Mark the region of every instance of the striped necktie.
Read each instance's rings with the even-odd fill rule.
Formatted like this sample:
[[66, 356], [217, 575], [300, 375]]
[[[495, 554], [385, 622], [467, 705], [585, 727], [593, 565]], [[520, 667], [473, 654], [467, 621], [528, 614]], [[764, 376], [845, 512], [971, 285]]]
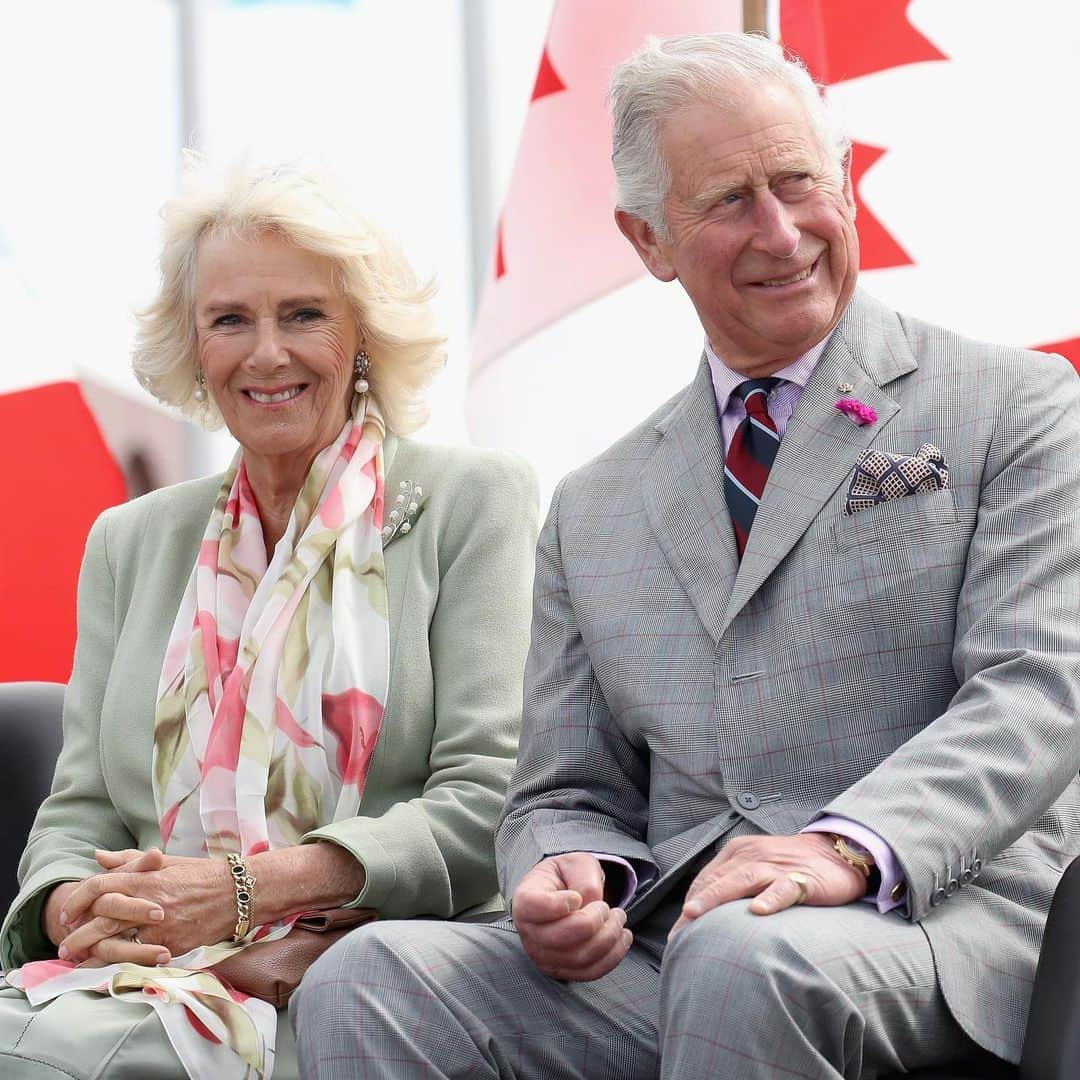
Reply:
[[782, 380], [773, 377], [743, 381], [733, 392], [744, 402], [747, 414], [734, 433], [727, 454], [725, 466], [725, 493], [734, 528], [739, 559], [743, 555], [761, 497], [779, 445], [780, 437], [767, 408], [768, 395]]

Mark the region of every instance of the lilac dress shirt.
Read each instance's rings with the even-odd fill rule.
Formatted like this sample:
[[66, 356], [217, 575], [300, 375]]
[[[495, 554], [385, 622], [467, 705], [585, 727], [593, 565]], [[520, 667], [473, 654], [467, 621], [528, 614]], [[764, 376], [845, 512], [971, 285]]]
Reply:
[[[905, 898], [893, 899], [904, 879], [895, 855], [885, 840], [872, 830], [856, 822], [838, 816], [824, 816], [804, 828], [803, 832], [836, 833], [866, 849], [874, 858], [881, 880], [876, 896], [867, 895], [863, 900], [876, 904], [879, 912], [884, 913], [904, 904]], [[782, 380], [769, 397], [768, 411], [782, 439], [803, 390], [827, 343], [825, 339], [797, 360], [772, 374]], [[746, 415], [744, 402], [732, 392], [746, 377], [725, 367], [706, 340], [705, 353], [710, 369], [717, 405], [725, 453], [738, 426]], [[625, 887], [618, 906], [626, 907], [640, 886], [636, 869], [627, 860], [609, 854], [593, 853], [602, 861], [622, 867], [625, 871]]]

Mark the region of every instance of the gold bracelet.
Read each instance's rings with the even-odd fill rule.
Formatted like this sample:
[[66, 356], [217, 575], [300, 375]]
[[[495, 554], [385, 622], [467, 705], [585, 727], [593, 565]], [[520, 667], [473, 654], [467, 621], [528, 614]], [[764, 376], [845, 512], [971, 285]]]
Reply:
[[232, 940], [239, 941], [246, 936], [251, 927], [256, 878], [250, 874], [243, 858], [239, 854], [229, 853], [227, 858], [235, 889], [237, 920], [233, 933]]
[[868, 879], [875, 864], [873, 857], [868, 853], [860, 854], [853, 850], [844, 837], [834, 833], [830, 833], [834, 848], [840, 857], [845, 860], [848, 864], [862, 873], [864, 877]]

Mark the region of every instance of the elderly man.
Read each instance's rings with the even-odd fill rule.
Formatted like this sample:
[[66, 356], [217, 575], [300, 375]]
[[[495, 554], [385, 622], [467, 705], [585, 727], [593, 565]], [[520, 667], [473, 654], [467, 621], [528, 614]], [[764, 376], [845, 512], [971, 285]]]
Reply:
[[1079, 849], [1080, 383], [1062, 359], [977, 343], [890, 310], [857, 290], [858, 248], [847, 145], [807, 75], [764, 39], [723, 35], [652, 42], [617, 70], [612, 91], [619, 226], [656, 278], [679, 281], [693, 301], [707, 338], [696, 381], [604, 454], [560, 484], [540, 543], [521, 757], [497, 840], [503, 885], [514, 919], [495, 926], [384, 924], [356, 932], [312, 970], [295, 1006], [305, 1075], [355, 1077], [730, 1078], [871, 1076], [957, 1060], [1018, 1059], [1046, 907], [1064, 866]]

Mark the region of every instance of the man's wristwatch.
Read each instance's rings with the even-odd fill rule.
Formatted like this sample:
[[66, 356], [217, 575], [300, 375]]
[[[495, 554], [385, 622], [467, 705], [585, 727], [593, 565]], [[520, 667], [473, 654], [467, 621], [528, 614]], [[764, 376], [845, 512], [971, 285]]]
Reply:
[[880, 886], [880, 875], [873, 857], [869, 851], [854, 841], [835, 833], [829, 834], [834, 849], [841, 858], [863, 875], [867, 882], [867, 893], [876, 892]]

